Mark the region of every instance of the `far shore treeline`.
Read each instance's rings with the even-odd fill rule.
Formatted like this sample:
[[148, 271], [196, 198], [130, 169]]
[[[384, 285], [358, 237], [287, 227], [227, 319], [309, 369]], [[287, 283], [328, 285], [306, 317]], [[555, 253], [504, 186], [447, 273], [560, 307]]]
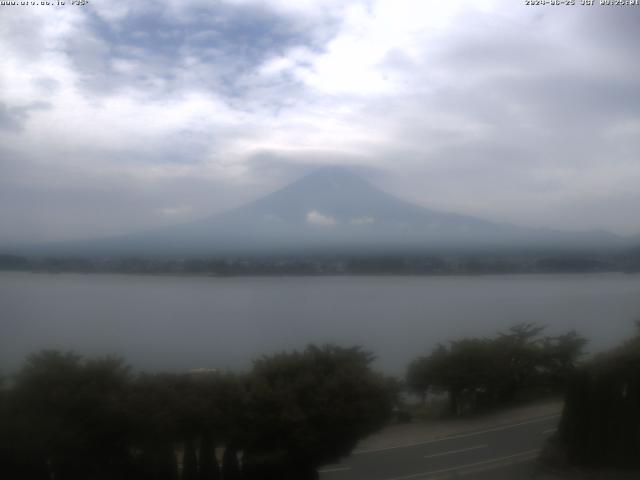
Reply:
[[557, 273], [640, 272], [640, 248], [613, 253], [587, 251], [487, 252], [464, 252], [441, 254], [430, 254], [420, 253], [399, 255], [394, 253], [332, 253], [299, 255], [241, 255], [210, 257], [142, 256], [117, 256], [113, 255], [91, 256], [72, 255], [60, 256], [25, 256], [0, 253], [0, 271], [23, 271], [60, 273], [64, 272], [87, 273], [168, 274], [210, 275], [219, 276], [264, 275], [362, 275], [385, 274], [408, 275], [459, 275], [525, 273]]
[[[118, 358], [83, 358], [71, 352], [43, 351], [31, 355], [16, 374], [0, 383], [0, 467], [7, 477], [25, 480], [109, 480], [113, 479], [160, 480], [295, 480], [318, 479], [318, 467], [335, 462], [351, 453], [358, 441], [392, 421], [410, 421], [412, 408], [420, 408], [420, 403], [448, 401], [448, 416], [468, 415], [547, 395], [567, 395], [559, 432], [543, 453], [555, 463], [603, 466], [640, 466], [640, 335], [612, 351], [586, 361], [582, 358], [587, 340], [574, 331], [547, 337], [542, 326], [523, 323], [493, 337], [460, 339], [441, 346], [411, 362], [403, 381], [378, 374], [372, 368], [373, 355], [360, 347], [310, 346], [301, 351], [285, 352], [258, 358], [250, 371], [242, 374], [203, 369], [180, 373], [135, 373]], [[418, 405], [411, 406], [406, 400], [408, 392], [417, 394]]]

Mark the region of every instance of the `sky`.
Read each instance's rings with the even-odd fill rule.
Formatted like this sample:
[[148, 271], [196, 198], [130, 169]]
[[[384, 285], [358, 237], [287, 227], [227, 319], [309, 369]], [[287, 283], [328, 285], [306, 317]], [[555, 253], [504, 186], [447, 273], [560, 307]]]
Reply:
[[345, 165], [386, 191], [423, 206], [527, 226], [575, 230], [603, 229], [622, 234], [640, 234], [640, 63], [638, 57], [640, 6], [539, 6], [515, 0], [341, 0], [149, 0], [143, 1], [93, 0], [84, 5], [2, 5], [0, 21], [0, 245], [112, 235], [185, 222], [221, 212], [262, 196], [324, 165]]

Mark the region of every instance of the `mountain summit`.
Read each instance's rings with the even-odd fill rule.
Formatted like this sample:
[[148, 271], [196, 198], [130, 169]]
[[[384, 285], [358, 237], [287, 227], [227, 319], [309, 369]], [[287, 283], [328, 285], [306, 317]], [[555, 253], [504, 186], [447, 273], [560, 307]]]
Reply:
[[225, 213], [183, 225], [164, 228], [138, 234], [75, 244], [75, 253], [214, 255], [247, 253], [266, 254], [280, 254], [378, 252], [390, 253], [460, 251], [513, 248], [608, 248], [620, 243], [621, 239], [611, 234], [594, 232], [590, 233], [562, 232], [543, 229], [535, 229], [497, 223], [469, 216], [432, 210], [412, 204], [380, 190], [349, 170], [337, 167], [329, 167], [318, 170], [279, 190], [248, 204]]

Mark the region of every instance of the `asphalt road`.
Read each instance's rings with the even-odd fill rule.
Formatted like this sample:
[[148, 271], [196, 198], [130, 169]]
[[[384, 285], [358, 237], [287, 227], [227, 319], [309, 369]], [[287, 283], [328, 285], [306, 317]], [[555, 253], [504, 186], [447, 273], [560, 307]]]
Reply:
[[359, 451], [338, 464], [320, 468], [320, 479], [327, 480], [430, 480], [465, 477], [470, 479], [517, 480], [530, 476], [535, 469], [535, 460], [546, 439], [555, 429], [559, 419], [559, 414], [524, 421], [509, 425], [500, 426], [480, 431], [456, 435], [426, 442], [375, 450]]

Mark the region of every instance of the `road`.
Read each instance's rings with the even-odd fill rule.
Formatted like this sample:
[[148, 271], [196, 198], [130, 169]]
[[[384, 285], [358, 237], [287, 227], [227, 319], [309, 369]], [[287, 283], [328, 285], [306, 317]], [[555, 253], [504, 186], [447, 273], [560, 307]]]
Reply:
[[323, 467], [320, 471], [320, 479], [325, 480], [430, 480], [465, 477], [473, 479], [509, 480], [527, 478], [535, 469], [534, 461], [548, 436], [555, 430], [560, 415], [549, 415], [520, 422], [413, 444], [380, 449], [358, 451], [338, 464]]

